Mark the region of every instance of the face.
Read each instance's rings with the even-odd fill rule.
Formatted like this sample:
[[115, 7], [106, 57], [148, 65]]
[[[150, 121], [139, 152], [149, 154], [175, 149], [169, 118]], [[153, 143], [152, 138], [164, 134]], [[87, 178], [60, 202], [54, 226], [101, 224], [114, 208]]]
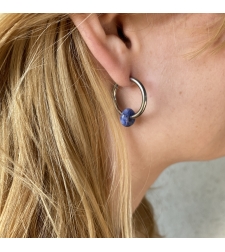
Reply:
[[[131, 108], [136, 111], [140, 108], [141, 96], [138, 88], [135, 84], [131, 85], [126, 83], [130, 76], [141, 81], [147, 91], [147, 106], [144, 112], [130, 128], [121, 127], [126, 141], [131, 171], [132, 185], [133, 209], [137, 207], [145, 193], [161, 172], [171, 164], [184, 161], [209, 160], [225, 156], [225, 101], [224, 97], [225, 91], [225, 49], [221, 49], [217, 54], [210, 53], [215, 46], [224, 43], [225, 36], [221, 36], [218, 40], [212, 40], [222, 23], [223, 16], [219, 14], [125, 14], [117, 16], [117, 21], [122, 24], [123, 36], [117, 34], [114, 23], [105, 20], [104, 27], [106, 34], [119, 36], [121, 40], [112, 40], [116, 36], [108, 36], [101, 45], [112, 45], [116, 41], [118, 48], [114, 45], [115, 55], [110, 53], [104, 58], [105, 50], [102, 50], [102, 54], [95, 52], [95, 56], [100, 61], [116, 83], [124, 88], [117, 90], [117, 99], [120, 109]], [[95, 37], [90, 35], [89, 43], [93, 46]], [[115, 64], [115, 58], [121, 59], [122, 64]], [[196, 56], [192, 57], [196, 51], [201, 52]], [[121, 41], [125, 43], [121, 47]], [[111, 17], [106, 15], [106, 19]]]
[[[214, 45], [190, 60], [190, 53], [201, 49], [212, 37], [215, 32], [216, 24], [221, 19], [221, 15], [211, 14], [139, 14], [135, 15], [127, 15], [124, 27], [124, 33], [132, 39], [131, 55], [133, 62], [131, 76], [142, 82], [146, 89], [148, 101], [146, 110], [136, 121], [134, 125], [123, 130], [129, 142], [130, 150], [138, 161], [149, 165], [155, 159], [163, 159], [167, 165], [177, 162], [192, 160], [207, 160], [217, 158], [225, 155], [225, 69], [225, 54], [223, 50], [213, 56], [210, 52]], [[130, 107], [137, 111], [141, 103], [141, 96], [138, 89], [135, 85], [131, 88], [123, 88], [118, 95], [121, 107]]]

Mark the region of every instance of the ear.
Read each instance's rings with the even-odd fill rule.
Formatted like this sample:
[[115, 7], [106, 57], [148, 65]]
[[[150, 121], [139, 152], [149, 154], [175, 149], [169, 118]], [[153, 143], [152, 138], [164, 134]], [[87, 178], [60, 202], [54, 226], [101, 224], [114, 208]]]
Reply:
[[120, 86], [131, 86], [131, 83], [129, 79], [131, 74], [131, 61], [130, 42], [128, 37], [122, 35], [121, 28], [118, 33], [117, 14], [105, 14], [101, 15], [93, 14], [70, 14], [70, 17], [75, 25], [79, 31], [85, 42], [93, 55], [106, 71], [113, 80], [116, 83]]

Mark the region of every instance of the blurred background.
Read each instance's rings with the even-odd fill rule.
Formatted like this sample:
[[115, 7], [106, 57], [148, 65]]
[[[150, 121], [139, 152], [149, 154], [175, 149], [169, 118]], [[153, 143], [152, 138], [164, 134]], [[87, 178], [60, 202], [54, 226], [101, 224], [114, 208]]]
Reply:
[[158, 225], [159, 231], [161, 235], [167, 238], [204, 237], [225, 237], [225, 157], [211, 161], [201, 162], [182, 162], [168, 167], [158, 178], [148, 191], [147, 197], [153, 206], [155, 214], [155, 219]]

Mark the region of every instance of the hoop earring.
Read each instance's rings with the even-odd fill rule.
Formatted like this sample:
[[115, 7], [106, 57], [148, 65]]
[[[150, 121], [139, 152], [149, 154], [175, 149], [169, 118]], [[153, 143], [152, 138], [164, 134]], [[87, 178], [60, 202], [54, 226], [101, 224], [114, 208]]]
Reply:
[[146, 91], [142, 83], [135, 79], [131, 77], [130, 76], [130, 80], [136, 84], [139, 88], [141, 92], [142, 96], [142, 101], [141, 106], [137, 113], [135, 113], [132, 109], [128, 108], [127, 108], [122, 111], [118, 108], [116, 96], [117, 88], [118, 90], [118, 86], [115, 82], [113, 89], [113, 99], [114, 105], [117, 111], [119, 112], [120, 116], [120, 121], [123, 126], [128, 127], [134, 124], [136, 118], [140, 116], [144, 111], [146, 107], [147, 103], [147, 96]]

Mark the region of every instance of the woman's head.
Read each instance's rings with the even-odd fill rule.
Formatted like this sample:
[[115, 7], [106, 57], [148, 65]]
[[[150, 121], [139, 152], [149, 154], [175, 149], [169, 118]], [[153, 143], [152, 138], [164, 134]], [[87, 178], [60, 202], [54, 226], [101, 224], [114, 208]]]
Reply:
[[[218, 44], [222, 44], [223, 17], [219, 15], [139, 14], [73, 14], [69, 15], [47, 14], [11, 14], [0, 17], [0, 67], [1, 85], [0, 92], [1, 102], [0, 135], [3, 140], [0, 146], [1, 160], [0, 236], [49, 237], [132, 237], [132, 224], [138, 227], [144, 214], [149, 217], [149, 230], [143, 224], [138, 230], [149, 236], [157, 235], [152, 220], [151, 209], [146, 207], [146, 202], [139, 204], [147, 189], [163, 169], [172, 163], [187, 160], [206, 160], [225, 155], [221, 137], [224, 131], [223, 116], [223, 50], [216, 54], [209, 53]], [[130, 107], [137, 111], [141, 102], [139, 89], [129, 81], [129, 77], [134, 77], [144, 84], [148, 97], [148, 103], [145, 111], [129, 129], [120, 125], [118, 115], [113, 105], [111, 94], [114, 82], [123, 88], [117, 92], [118, 102], [121, 108]], [[190, 52], [203, 49], [202, 53], [191, 59]], [[137, 209], [132, 220], [132, 212]]]
[[[116, 83], [123, 88], [118, 93], [118, 99], [121, 108], [130, 107], [137, 111], [141, 103], [141, 96], [137, 87], [129, 81], [129, 77], [134, 77], [143, 83], [147, 92], [148, 102], [145, 112], [139, 117], [131, 128], [122, 128], [126, 140], [131, 170], [132, 170], [133, 204], [137, 206], [147, 189], [154, 181], [161, 171], [171, 164], [178, 162], [192, 160], [208, 160], [223, 156], [225, 152], [223, 137], [225, 133], [225, 112], [224, 108], [225, 104], [224, 95], [225, 91], [224, 78], [224, 50], [217, 50], [224, 45], [224, 16], [219, 14], [110, 14], [98, 16], [94, 14], [90, 16], [86, 15], [71, 17], [92, 53], [98, 61]], [[82, 22], [85, 17], [87, 21]]]

